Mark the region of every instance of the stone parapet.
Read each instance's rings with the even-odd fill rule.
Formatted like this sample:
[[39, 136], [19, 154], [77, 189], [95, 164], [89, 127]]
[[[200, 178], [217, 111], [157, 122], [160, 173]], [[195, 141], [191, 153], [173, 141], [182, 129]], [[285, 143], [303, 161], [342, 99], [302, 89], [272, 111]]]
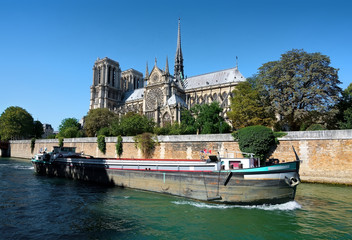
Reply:
[[[302, 161], [300, 172], [303, 181], [312, 182], [348, 184], [352, 185], [352, 130], [337, 130], [333, 131], [316, 131], [294, 132], [287, 132], [287, 135], [279, 139], [280, 143], [271, 157], [277, 158], [281, 161], [291, 161], [295, 160], [295, 155], [292, 149], [293, 146]], [[202, 155], [201, 151], [205, 149], [212, 150], [212, 154], [217, 154], [218, 152], [223, 156], [237, 156], [235, 152], [240, 152], [238, 143], [234, 141], [231, 134], [209, 134], [207, 135], [180, 135], [158, 136], [159, 145], [155, 149], [153, 155], [153, 159], [199, 159]], [[113, 158], [118, 157], [115, 148], [117, 137], [106, 137], [106, 155], [102, 154], [97, 147], [97, 138], [92, 137], [90, 138], [72, 138], [64, 139], [64, 146], [76, 147], [78, 152], [83, 152], [89, 156]], [[58, 145], [58, 139], [40, 139], [36, 141], [34, 152], [31, 154], [30, 145], [31, 140], [22, 140], [10, 141], [11, 157], [30, 158], [41, 149], [47, 148], [49, 152], [53, 147]], [[123, 137], [123, 151], [122, 158], [143, 158], [141, 151], [135, 147], [133, 137]]]

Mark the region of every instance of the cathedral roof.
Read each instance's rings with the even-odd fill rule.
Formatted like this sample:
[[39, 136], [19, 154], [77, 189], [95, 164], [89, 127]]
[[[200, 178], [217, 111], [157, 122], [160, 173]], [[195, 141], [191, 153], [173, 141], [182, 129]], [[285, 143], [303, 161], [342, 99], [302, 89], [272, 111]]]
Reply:
[[177, 95], [175, 94], [173, 94], [168, 100], [167, 102], [169, 106], [174, 105], [179, 103], [185, 107], [187, 107], [187, 105], [183, 99]]
[[214, 72], [195, 76], [184, 79], [185, 90], [196, 89], [196, 88], [207, 87], [215, 85], [226, 84], [226, 83], [241, 82], [246, 80], [246, 79], [239, 71], [237, 67], [229, 69]]
[[140, 89], [136, 89], [131, 91], [125, 92], [125, 95], [123, 101], [124, 102], [134, 101], [143, 99], [144, 94], [145, 90], [145, 88], [138, 88]]

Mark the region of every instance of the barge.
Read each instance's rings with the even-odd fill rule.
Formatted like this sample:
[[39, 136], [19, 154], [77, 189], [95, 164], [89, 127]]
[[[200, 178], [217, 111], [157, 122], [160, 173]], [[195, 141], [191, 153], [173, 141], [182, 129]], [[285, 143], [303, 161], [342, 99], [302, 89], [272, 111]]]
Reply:
[[31, 161], [37, 174], [96, 182], [130, 188], [174, 195], [203, 201], [234, 204], [270, 204], [283, 203], [294, 200], [297, 186], [300, 182], [299, 173], [300, 161], [296, 153], [296, 161], [288, 162], [267, 166], [259, 166], [259, 161], [252, 158], [226, 158], [210, 154], [206, 160], [174, 159], [159, 159], [97, 158], [76, 153], [75, 148], [71, 147], [54, 147], [53, 151], [48, 153], [44, 152], [34, 156]]

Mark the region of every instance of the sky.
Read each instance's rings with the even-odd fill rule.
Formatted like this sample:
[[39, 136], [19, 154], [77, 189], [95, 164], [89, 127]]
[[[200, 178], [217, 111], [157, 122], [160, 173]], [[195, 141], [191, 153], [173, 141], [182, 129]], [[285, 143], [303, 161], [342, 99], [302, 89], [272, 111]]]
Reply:
[[269, 61], [279, 60], [282, 54], [293, 49], [303, 49], [308, 53], [319, 52], [330, 57], [332, 67], [339, 69], [340, 88], [345, 89], [352, 81], [352, 1], [301, 0], [266, 0], [198, 1], [186, 0], [170, 1], [67, 0], [0, 0], [0, 115], [9, 106], [18, 106], [27, 110], [35, 120], [50, 124], [57, 130], [62, 120], [71, 117], [80, 119], [88, 113], [90, 100], [90, 87], [92, 83], [92, 68], [97, 58], [108, 57], [119, 62], [122, 71], [133, 68], [145, 74], [146, 62], [152, 70], [156, 57], [158, 67], [162, 69], [168, 57], [171, 74], [173, 70], [177, 41], [177, 31], [178, 19], [181, 18], [181, 37], [185, 76], [192, 76], [235, 67], [237, 55], [239, 71], [246, 77], [252, 77], [261, 65]]

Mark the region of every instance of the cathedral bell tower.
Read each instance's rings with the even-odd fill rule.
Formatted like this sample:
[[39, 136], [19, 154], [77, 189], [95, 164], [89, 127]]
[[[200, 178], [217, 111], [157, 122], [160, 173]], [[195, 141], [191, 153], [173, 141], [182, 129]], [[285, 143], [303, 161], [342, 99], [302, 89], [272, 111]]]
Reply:
[[91, 88], [90, 107], [89, 109], [103, 108], [107, 108], [110, 110], [114, 110], [122, 100], [121, 97], [122, 93], [121, 88], [121, 72], [120, 68], [119, 63], [110, 59], [106, 57], [103, 59], [97, 59], [93, 67], [93, 82]]
[[178, 32], [177, 43], [177, 47], [175, 59], [174, 72], [174, 77], [177, 79], [184, 79], [184, 72], [183, 59], [181, 47], [181, 37], [180, 24], [180, 20], [179, 18], [178, 25]]

